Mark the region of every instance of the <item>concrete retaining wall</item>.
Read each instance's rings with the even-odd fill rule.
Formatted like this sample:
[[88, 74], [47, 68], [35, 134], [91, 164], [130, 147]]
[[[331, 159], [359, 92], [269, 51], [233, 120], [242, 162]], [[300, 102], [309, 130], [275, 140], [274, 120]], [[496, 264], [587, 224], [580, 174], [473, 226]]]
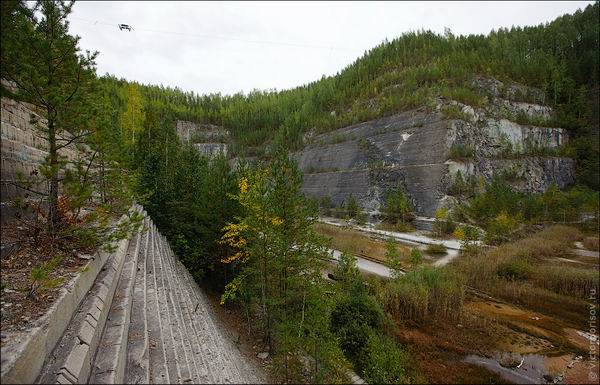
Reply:
[[121, 258], [127, 248], [129, 240], [125, 239], [118, 243], [117, 250], [113, 253], [99, 252], [82, 268], [80, 273], [63, 287], [56, 302], [49, 308], [45, 315], [36, 321], [30, 329], [7, 336], [7, 342], [1, 349], [1, 363], [0, 378], [2, 383], [32, 383], [36, 380], [45, 361], [65, 331], [80, 303], [92, 286], [102, 268], [110, 257]]

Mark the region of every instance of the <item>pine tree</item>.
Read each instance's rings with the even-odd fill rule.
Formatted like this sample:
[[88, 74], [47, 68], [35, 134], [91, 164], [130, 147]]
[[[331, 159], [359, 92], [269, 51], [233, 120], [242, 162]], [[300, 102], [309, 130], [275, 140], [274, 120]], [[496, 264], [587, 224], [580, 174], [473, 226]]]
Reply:
[[[79, 37], [69, 35], [67, 18], [74, 3], [62, 1], [37, 1], [31, 9], [23, 2], [13, 2], [9, 5], [3, 5], [3, 27], [1, 57], [1, 76], [14, 84], [17, 88], [15, 97], [31, 103], [39, 109], [47, 124], [36, 122], [41, 134], [48, 142], [48, 154], [41, 172], [49, 182], [49, 193], [38, 192], [48, 197], [48, 207], [47, 226], [50, 233], [55, 233], [60, 221], [58, 207], [59, 184], [62, 180], [61, 172], [67, 164], [58, 151], [68, 146], [81, 141], [91, 132], [86, 129], [90, 116], [90, 98], [93, 93], [95, 77], [94, 60], [97, 54], [88, 52], [81, 54], [78, 45]], [[4, 34], [4, 27], [10, 26], [13, 30]], [[4, 13], [9, 14], [7, 22], [4, 19]]]
[[300, 193], [301, 173], [295, 163], [282, 151], [278, 151], [271, 163], [251, 172], [242, 178], [239, 185], [240, 191], [237, 198], [246, 215], [226, 226], [222, 242], [231, 247], [234, 252], [223, 262], [241, 265], [241, 273], [228, 285], [223, 297], [224, 301], [236, 298], [243, 292], [255, 293], [246, 297], [257, 299], [264, 339], [272, 352], [280, 352], [286, 369], [285, 377], [289, 378], [288, 352], [302, 351], [315, 356], [320, 354], [320, 341], [327, 332], [327, 322], [323, 321], [324, 285], [321, 270], [327, 255], [323, 239], [315, 233], [312, 226], [316, 217], [314, 207], [307, 205], [306, 198]]

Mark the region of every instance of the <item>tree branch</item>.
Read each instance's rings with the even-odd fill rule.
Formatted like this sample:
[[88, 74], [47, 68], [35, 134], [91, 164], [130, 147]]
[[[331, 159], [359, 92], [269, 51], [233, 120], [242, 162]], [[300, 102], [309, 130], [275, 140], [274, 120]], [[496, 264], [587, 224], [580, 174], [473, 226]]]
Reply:
[[91, 134], [91, 131], [87, 131], [82, 134], [78, 135], [77, 135], [69, 139], [59, 138], [55, 141], [68, 141], [65, 144], [57, 146], [56, 150], [58, 151], [59, 150], [68, 146], [75, 141]]
[[50, 194], [34, 190], [32, 189], [24, 186], [14, 181], [4, 181], [7, 182], [9, 184], [13, 185], [24, 190], [40, 195], [44, 196], [48, 196]]
[[63, 105], [69, 102], [70, 100], [75, 94], [78, 90], [81, 82], [81, 71], [82, 65], [80, 64], [78, 68], [77, 77], [77, 83], [75, 88], [71, 94], [60, 104]]

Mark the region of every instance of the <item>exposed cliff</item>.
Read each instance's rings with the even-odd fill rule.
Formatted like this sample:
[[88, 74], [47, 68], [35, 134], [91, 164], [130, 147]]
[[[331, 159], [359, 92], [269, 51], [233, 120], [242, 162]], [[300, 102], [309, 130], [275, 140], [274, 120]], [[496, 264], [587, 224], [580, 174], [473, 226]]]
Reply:
[[509, 182], [518, 190], [529, 192], [542, 192], [555, 183], [561, 189], [575, 182], [574, 160], [557, 155], [568, 139], [565, 129], [516, 123], [515, 120], [527, 120], [546, 123], [552, 118], [552, 108], [537, 103], [514, 100], [519, 98], [542, 102], [543, 96], [539, 91], [516, 85], [505, 86], [496, 80], [475, 79], [476, 84], [487, 94], [484, 106], [477, 108], [450, 100], [437, 99], [435, 106], [425, 107], [343, 128], [310, 138], [310, 144], [295, 154], [304, 175], [303, 192], [314, 197], [330, 196], [334, 204], [339, 205], [351, 194], [358, 200], [366, 211], [374, 214], [378, 212], [388, 190], [400, 183], [409, 195], [418, 215], [432, 216], [439, 207], [452, 204], [454, 200], [450, 192], [458, 171], [465, 178], [473, 177], [487, 182], [495, 175], [510, 175]]
[[209, 156], [215, 156], [221, 153], [227, 156], [227, 142], [229, 141], [230, 135], [228, 131], [218, 126], [210, 124], [202, 124], [186, 121], [177, 120], [176, 127], [177, 135], [182, 143], [187, 143], [191, 144], [202, 153]]

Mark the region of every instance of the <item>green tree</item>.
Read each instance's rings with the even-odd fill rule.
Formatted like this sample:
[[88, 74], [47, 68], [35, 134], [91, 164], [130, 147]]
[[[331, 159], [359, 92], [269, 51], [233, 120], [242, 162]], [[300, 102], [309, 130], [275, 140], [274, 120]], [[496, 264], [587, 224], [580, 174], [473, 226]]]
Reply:
[[400, 183], [397, 187], [389, 191], [386, 196], [385, 205], [383, 209], [383, 214], [388, 222], [394, 224], [400, 223], [404, 224], [408, 221], [412, 220], [413, 216], [409, 201]]
[[[61, 155], [60, 150], [82, 140], [90, 133], [87, 123], [91, 114], [90, 102], [94, 91], [95, 75], [94, 61], [97, 53], [80, 53], [78, 46], [79, 37], [69, 35], [67, 17], [71, 12], [73, 3], [62, 1], [37, 1], [31, 9], [21, 2], [12, 2], [8, 5], [3, 5], [3, 14], [9, 14], [6, 26], [12, 28], [11, 32], [2, 34], [1, 65], [1, 76], [16, 85], [15, 97], [31, 103], [39, 108], [46, 123], [36, 122], [41, 134], [48, 142], [48, 155], [42, 168], [42, 173], [49, 182], [49, 193], [39, 192], [48, 197], [48, 216], [47, 225], [50, 232], [55, 233], [59, 225], [58, 197], [62, 171], [65, 167], [66, 161]], [[5, 20], [3, 16], [3, 32], [5, 27]]]
[[387, 263], [390, 268], [392, 272], [392, 278], [398, 278], [405, 274], [402, 268], [401, 255], [397, 248], [396, 242], [392, 238], [388, 238], [385, 245], [386, 249], [385, 258], [386, 256]]
[[[300, 192], [302, 178], [297, 166], [284, 151], [279, 150], [272, 162], [253, 171], [242, 177], [239, 184], [239, 193], [235, 198], [244, 210], [245, 215], [238, 217], [237, 221], [226, 226], [222, 242], [232, 248], [232, 254], [222, 261], [226, 263], [237, 263], [240, 267], [240, 273], [227, 287], [222, 299], [239, 298], [238, 293], [242, 291], [254, 293], [247, 297], [258, 305], [264, 339], [272, 353], [278, 352], [284, 364], [286, 380], [291, 377], [288, 352], [304, 352], [312, 355], [316, 359], [321, 356], [320, 344], [328, 331], [323, 304], [327, 302], [324, 292], [325, 285], [321, 273], [327, 254], [323, 238], [316, 234], [312, 226], [316, 217], [315, 212], [310, 212], [305, 198]], [[318, 369], [312, 375], [317, 376]]]
[[122, 113], [120, 119], [120, 125], [125, 137], [132, 148], [134, 149], [136, 133], [139, 133], [143, 129], [144, 117], [142, 98], [136, 83], [131, 83], [127, 85], [125, 92], [125, 109]]
[[350, 194], [344, 203], [346, 214], [348, 218], [354, 218], [354, 219], [359, 217], [361, 213], [361, 209], [355, 197], [351, 194]]

